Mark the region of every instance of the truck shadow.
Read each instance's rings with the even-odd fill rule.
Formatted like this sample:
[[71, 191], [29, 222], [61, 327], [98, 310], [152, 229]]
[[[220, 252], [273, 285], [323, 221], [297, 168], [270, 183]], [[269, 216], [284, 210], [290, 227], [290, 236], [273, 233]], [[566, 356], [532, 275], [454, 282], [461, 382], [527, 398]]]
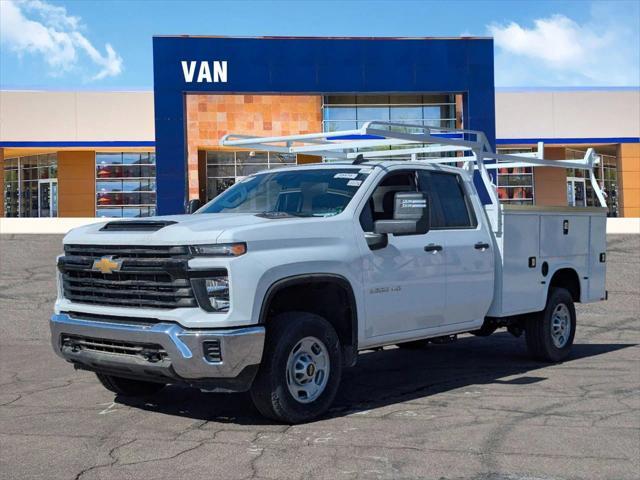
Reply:
[[[390, 349], [362, 352], [355, 367], [343, 371], [342, 383], [333, 406], [323, 418], [339, 417], [463, 388], [470, 388], [480, 385], [527, 385], [547, 380], [543, 369], [549, 364], [533, 361], [528, 357], [523, 339], [515, 339], [506, 333], [498, 333], [487, 338], [463, 337], [451, 344], [429, 346], [419, 350]], [[196, 389], [171, 386], [151, 398], [143, 399], [118, 396], [116, 402], [124, 405], [164, 414], [216, 422], [249, 425], [265, 425], [275, 423], [260, 416], [253, 405], [248, 393], [225, 394], [221, 393], [203, 393]], [[571, 355], [565, 364], [634, 346], [635, 344], [610, 343], [606, 344], [574, 344]]]

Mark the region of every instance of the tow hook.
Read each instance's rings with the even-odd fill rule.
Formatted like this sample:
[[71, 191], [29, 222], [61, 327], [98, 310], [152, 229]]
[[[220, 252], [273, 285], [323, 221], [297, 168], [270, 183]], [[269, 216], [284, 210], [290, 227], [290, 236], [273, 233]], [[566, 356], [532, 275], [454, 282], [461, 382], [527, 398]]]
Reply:
[[142, 357], [146, 360], [151, 363], [155, 363], [161, 361], [161, 356], [158, 351], [147, 350], [143, 350], [141, 353]]
[[70, 339], [64, 339], [62, 346], [64, 349], [65, 347], [70, 349], [72, 353], [77, 353], [81, 350], [81, 346], [76, 342], [75, 342]]

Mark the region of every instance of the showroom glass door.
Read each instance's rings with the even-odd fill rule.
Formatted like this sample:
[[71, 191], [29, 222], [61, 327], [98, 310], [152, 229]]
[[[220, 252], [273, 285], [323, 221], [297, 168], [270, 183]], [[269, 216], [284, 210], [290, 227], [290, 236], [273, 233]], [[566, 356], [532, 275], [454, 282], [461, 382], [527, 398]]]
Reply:
[[584, 178], [572, 177], [567, 177], [567, 201], [568, 205], [573, 207], [578, 206], [586, 206], [586, 183]]
[[58, 217], [58, 189], [57, 180], [49, 179], [39, 180], [38, 185], [38, 217]]

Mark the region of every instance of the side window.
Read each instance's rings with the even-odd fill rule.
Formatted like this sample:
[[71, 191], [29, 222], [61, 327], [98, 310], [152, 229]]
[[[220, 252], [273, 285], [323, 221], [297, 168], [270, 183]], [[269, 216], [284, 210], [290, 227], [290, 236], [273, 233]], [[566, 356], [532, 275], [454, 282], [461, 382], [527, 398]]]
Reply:
[[431, 201], [431, 228], [464, 228], [475, 227], [477, 224], [474, 214], [465, 195], [459, 175], [449, 173], [429, 171], [419, 171], [419, 187], [420, 191], [427, 193]]
[[391, 173], [382, 179], [370, 197], [363, 209], [360, 216], [360, 222], [362, 229], [366, 232], [373, 232], [373, 223], [378, 220], [393, 219], [394, 196], [396, 192], [410, 191], [416, 192], [415, 171], [410, 171], [404, 170]]

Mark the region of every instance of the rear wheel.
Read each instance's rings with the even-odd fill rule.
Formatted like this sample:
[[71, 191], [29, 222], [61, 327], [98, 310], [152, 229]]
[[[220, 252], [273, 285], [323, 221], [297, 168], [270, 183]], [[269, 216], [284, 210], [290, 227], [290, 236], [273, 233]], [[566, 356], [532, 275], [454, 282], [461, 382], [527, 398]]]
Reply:
[[553, 288], [549, 294], [545, 309], [541, 312], [532, 315], [526, 322], [526, 341], [529, 352], [535, 359], [551, 362], [558, 362], [563, 360], [569, 355], [574, 339], [576, 328], [576, 317], [575, 308], [571, 294], [565, 288]]
[[335, 397], [341, 379], [342, 361], [339, 339], [332, 325], [320, 316], [304, 312], [292, 312], [278, 315], [268, 322], [263, 359], [251, 389], [251, 396], [256, 407], [264, 416], [286, 423], [299, 423], [308, 421], [326, 412]]
[[161, 383], [150, 382], [134, 380], [100, 373], [96, 373], [97, 378], [104, 387], [113, 392], [119, 395], [128, 396], [146, 396], [154, 394], [165, 388], [165, 384]]

